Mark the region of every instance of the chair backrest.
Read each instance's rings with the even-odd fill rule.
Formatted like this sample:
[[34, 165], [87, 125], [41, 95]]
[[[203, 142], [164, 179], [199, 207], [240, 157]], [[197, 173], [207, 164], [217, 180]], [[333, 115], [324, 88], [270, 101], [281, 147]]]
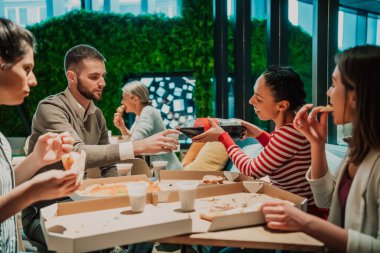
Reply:
[[122, 162], [125, 163], [131, 163], [133, 164], [132, 168], [131, 175], [139, 175], [144, 174], [148, 176], [146, 177], [152, 177], [152, 173], [151, 169], [148, 165], [145, 160], [138, 158], [134, 158], [132, 159], [128, 159]]
[[[238, 140], [235, 142], [243, 151], [245, 153], [251, 158], [255, 157], [257, 154], [256, 149], [257, 151], [257, 146], [258, 142], [256, 139], [252, 138], [248, 138], [244, 140]], [[239, 171], [230, 159], [225, 168], [225, 171], [230, 171], [239, 172]], [[253, 151], [255, 155], [251, 155], [252, 152], [249, 151]]]

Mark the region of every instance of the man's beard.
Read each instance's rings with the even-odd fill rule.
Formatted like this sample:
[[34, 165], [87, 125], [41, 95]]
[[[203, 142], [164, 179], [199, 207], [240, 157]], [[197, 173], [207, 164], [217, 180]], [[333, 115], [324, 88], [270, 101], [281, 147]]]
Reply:
[[79, 79], [78, 80], [78, 85], [77, 85], [79, 93], [84, 97], [87, 99], [95, 101], [100, 101], [102, 98], [102, 93], [101, 93], [99, 98], [95, 96], [92, 92], [86, 89]]

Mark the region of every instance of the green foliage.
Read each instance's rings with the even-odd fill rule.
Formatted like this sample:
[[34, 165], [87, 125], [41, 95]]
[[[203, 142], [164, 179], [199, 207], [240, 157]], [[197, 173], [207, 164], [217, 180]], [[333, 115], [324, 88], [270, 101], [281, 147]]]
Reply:
[[289, 48], [289, 65], [293, 67], [295, 71], [299, 74], [305, 85], [305, 89], [307, 93], [306, 103], [312, 103], [312, 38], [299, 27], [290, 26], [290, 32], [289, 30], [290, 35]]
[[[107, 123], [112, 122], [114, 110], [119, 105], [121, 98], [121, 89], [124, 77], [131, 74], [165, 72], [169, 73], [187, 71], [192, 71], [196, 80], [196, 85], [194, 97], [196, 104], [198, 117], [213, 115], [212, 105], [213, 97], [213, 90], [211, 79], [214, 73], [213, 44], [213, 26], [212, 1], [196, 0], [183, 0], [183, 17], [174, 18], [170, 19], [160, 15], [143, 15], [139, 16], [103, 13], [99, 12], [75, 11], [59, 17], [54, 18], [28, 28], [32, 31], [38, 42], [35, 57], [35, 72], [39, 85], [32, 89], [31, 95], [26, 100], [26, 105], [32, 117], [40, 100], [47, 96], [65, 90], [67, 83], [63, 68], [63, 57], [67, 50], [73, 46], [83, 43], [89, 44], [97, 48], [107, 58], [107, 85], [103, 93], [103, 100], [97, 104], [103, 110]], [[291, 39], [291, 63], [311, 85], [311, 66], [311, 48], [305, 41], [311, 41], [311, 38], [304, 34], [297, 28], [293, 28]], [[266, 68], [266, 21], [252, 21], [252, 73], [256, 77]], [[9, 136], [25, 136], [24, 127], [15, 107], [8, 107], [0, 106], [0, 131]], [[233, 56], [233, 33], [229, 32], [229, 54]], [[229, 70], [233, 71], [233, 57], [229, 57]], [[116, 130], [110, 123], [109, 128]]]

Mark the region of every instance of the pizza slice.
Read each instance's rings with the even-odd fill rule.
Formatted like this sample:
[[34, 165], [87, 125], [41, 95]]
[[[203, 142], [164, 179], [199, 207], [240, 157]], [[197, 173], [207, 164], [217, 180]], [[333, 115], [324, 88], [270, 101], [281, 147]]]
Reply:
[[77, 179], [77, 183], [79, 183], [83, 178], [85, 169], [86, 153], [82, 150], [80, 153], [72, 151], [72, 152], [65, 154], [61, 156], [64, 169], [67, 170], [73, 170], [77, 175], [78, 173]]
[[329, 104], [325, 106], [321, 106], [321, 108], [320, 112], [330, 112], [334, 111], [334, 108], [330, 105]]
[[204, 184], [223, 184], [224, 179], [225, 178], [221, 176], [209, 175], [205, 175], [203, 178], [201, 183]]

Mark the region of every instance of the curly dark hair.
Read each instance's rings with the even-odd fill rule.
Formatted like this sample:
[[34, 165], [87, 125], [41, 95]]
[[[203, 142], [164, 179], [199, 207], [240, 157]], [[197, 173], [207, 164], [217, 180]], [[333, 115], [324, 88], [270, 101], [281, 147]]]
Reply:
[[267, 85], [271, 90], [276, 102], [287, 100], [289, 103], [289, 111], [296, 111], [305, 104], [306, 93], [304, 88], [304, 84], [300, 77], [293, 69], [289, 67], [275, 66], [270, 66], [263, 74], [263, 76]]

